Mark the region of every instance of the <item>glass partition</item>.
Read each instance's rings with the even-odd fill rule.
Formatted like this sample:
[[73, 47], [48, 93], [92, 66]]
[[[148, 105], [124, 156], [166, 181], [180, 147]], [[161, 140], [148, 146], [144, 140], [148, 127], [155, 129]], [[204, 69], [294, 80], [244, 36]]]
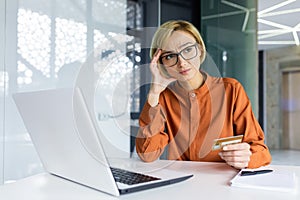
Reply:
[[[16, 92], [20, 92], [67, 87], [72, 87], [88, 57], [101, 47], [100, 58], [113, 55], [112, 46], [117, 44], [125, 58], [126, 42], [123, 41], [126, 34], [126, 0], [115, 0], [111, 1], [101, 0], [66, 0], [62, 1], [54, 0], [0, 0], [0, 13], [1, 26], [0, 41], [1, 45], [0, 54], [0, 114], [0, 183], [5, 183], [44, 171], [33, 144], [13, 101], [11, 95]], [[111, 145], [115, 156], [119, 153], [126, 157], [129, 153], [129, 135], [124, 135], [122, 131], [129, 132], [129, 111], [125, 110], [126, 114], [122, 116], [127, 125], [116, 132], [127, 138], [122, 145], [121, 151], [117, 151], [116, 145]], [[112, 69], [109, 75], [115, 79], [106, 79], [114, 82], [127, 73], [126, 66]], [[95, 101], [104, 96], [109, 96], [111, 91], [102, 89], [95, 93]], [[99, 100], [96, 104], [95, 117], [102, 115], [103, 102]], [[107, 119], [103, 122], [98, 118], [100, 123], [105, 123], [107, 127], [115, 123], [113, 119]], [[100, 74], [94, 73], [97, 78], [101, 78]], [[104, 109], [110, 108], [111, 102]], [[92, 77], [84, 77], [88, 80]], [[120, 63], [124, 63], [121, 58]]]
[[[204, 38], [207, 48], [208, 53], [216, 64], [222, 76], [234, 77], [240, 81], [244, 87], [252, 103], [254, 112], [257, 113], [258, 95], [258, 68], [257, 37], [256, 33], [257, 27], [257, 14], [256, 16], [257, 1], [237, 0], [215, 0], [213, 1], [201, 1], [201, 32]], [[205, 66], [208, 70], [209, 70], [209, 66]]]

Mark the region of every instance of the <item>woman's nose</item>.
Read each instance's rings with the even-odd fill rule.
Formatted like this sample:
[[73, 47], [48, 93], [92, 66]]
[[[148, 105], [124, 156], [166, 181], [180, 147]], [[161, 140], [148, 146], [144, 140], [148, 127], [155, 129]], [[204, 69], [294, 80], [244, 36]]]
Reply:
[[178, 67], [182, 67], [186, 65], [186, 61], [180, 54], [178, 57], [178, 64], [177, 62], [178, 66]]

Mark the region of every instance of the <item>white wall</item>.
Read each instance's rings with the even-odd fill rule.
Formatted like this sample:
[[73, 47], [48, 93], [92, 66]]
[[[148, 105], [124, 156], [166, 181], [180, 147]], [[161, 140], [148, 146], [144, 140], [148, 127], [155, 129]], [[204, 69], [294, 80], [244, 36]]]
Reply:
[[[267, 136], [267, 144], [270, 149], [283, 149], [283, 132], [282, 115], [281, 111], [282, 107], [281, 91], [282, 79], [282, 70], [285, 70], [289, 68], [297, 68], [300, 64], [300, 50], [299, 46], [290, 46], [266, 50], [264, 55], [266, 62], [264, 66], [266, 71], [265, 88], [265, 94], [267, 94], [265, 99], [266, 105], [265, 104], [266, 112], [266, 127], [265, 131]], [[298, 88], [300, 86], [295, 86]]]
[[0, 184], [3, 183], [3, 167], [4, 141], [4, 134], [2, 130], [3, 130], [4, 120], [4, 101], [3, 103], [4, 97], [4, 87], [3, 83], [4, 73], [4, 50], [5, 32], [5, 12], [3, 12], [5, 9], [5, 1], [0, 1], [0, 11], [1, 9], [0, 16], [0, 63], [0, 110]]
[[[94, 54], [100, 63], [93, 63], [94, 69], [99, 65], [105, 67], [102, 69], [113, 68], [106, 62], [112, 57], [108, 57], [104, 62], [102, 58], [103, 50], [110, 53], [117, 52], [120, 58], [125, 54], [125, 42], [121, 37], [126, 31], [126, 0], [120, 0], [107, 1], [103, 0], [66, 0], [62, 1], [56, 0], [0, 0], [0, 42], [1, 46], [0, 53], [0, 75], [7, 73], [9, 80], [6, 88], [0, 85], [0, 184], [19, 179], [43, 171], [42, 166], [28, 133], [11, 97], [12, 93], [19, 92], [64, 87], [73, 87], [75, 81], [80, 74], [80, 70], [86, 63], [87, 58]], [[106, 119], [105, 121], [99, 121], [104, 138], [107, 154], [114, 157], [123, 157], [129, 155], [129, 109], [125, 108], [124, 113], [121, 118], [121, 122], [115, 118]], [[97, 86], [99, 79], [104, 79], [103, 75], [96, 70], [93, 77], [83, 77], [82, 82], [94, 80], [94, 87], [99, 89], [93, 94], [87, 90], [94, 99], [95, 103], [95, 120], [99, 113], [106, 114], [111, 114], [112, 109], [119, 108], [111, 103], [115, 97], [111, 94], [116, 89], [112, 83], [109, 92]], [[115, 67], [112, 72], [107, 74], [106, 79], [120, 81], [127, 72]], [[127, 104], [128, 86], [124, 83], [122, 96], [117, 96]], [[99, 99], [107, 98], [109, 106], [105, 105], [105, 112], [111, 113], [103, 113], [104, 106]], [[94, 50], [99, 47], [103, 49], [99, 52]], [[115, 127], [111, 135], [110, 127]], [[123, 59], [116, 61], [124, 64]], [[105, 126], [100, 124], [104, 122]]]

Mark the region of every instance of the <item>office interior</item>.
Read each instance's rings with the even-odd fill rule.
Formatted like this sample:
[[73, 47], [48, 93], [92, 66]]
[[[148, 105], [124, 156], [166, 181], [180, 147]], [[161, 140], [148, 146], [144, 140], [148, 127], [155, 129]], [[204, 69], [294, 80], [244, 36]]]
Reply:
[[[43, 168], [33, 144], [13, 101], [12, 93], [67, 87], [72, 87], [79, 79], [85, 83], [93, 85], [95, 116], [102, 131], [107, 155], [113, 157], [127, 157], [134, 156], [134, 136], [138, 127], [138, 116], [145, 102], [151, 78], [148, 68], [151, 37], [158, 25], [172, 19], [181, 19], [191, 21], [199, 30], [207, 47], [208, 55], [201, 69], [216, 76], [234, 77], [242, 83], [250, 99], [254, 112], [266, 135], [266, 143], [269, 147], [273, 156], [273, 164], [299, 165], [300, 145], [299, 119], [300, 115], [300, 101], [299, 84], [300, 72], [299, 23], [300, 0], [210, 0], [109, 0], [0, 0], [0, 42], [0, 114], [0, 184], [9, 183], [42, 172]], [[94, 65], [94, 73], [90, 77], [81, 70], [90, 65]]]

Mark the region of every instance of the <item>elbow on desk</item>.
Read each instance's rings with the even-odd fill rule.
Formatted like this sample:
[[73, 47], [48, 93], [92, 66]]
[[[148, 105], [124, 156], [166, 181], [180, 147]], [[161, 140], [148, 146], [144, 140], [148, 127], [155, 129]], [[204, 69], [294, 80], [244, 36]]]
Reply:
[[136, 147], [136, 150], [139, 157], [142, 161], [147, 162], [152, 162], [158, 159], [161, 154], [161, 151], [159, 150], [151, 152], [141, 151], [137, 148], [139, 147]]
[[251, 155], [249, 165], [248, 163], [248, 168], [260, 168], [258, 167], [269, 165], [271, 163], [272, 159], [270, 152], [269, 153], [268, 149], [266, 149], [260, 152], [255, 152]]

